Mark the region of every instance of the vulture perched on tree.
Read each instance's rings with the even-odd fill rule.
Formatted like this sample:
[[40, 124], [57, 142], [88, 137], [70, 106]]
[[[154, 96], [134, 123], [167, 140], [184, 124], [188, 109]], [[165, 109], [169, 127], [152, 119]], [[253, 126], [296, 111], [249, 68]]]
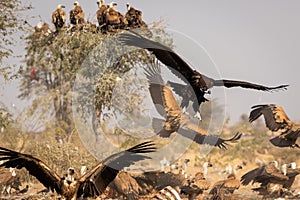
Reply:
[[105, 11], [104, 16], [106, 25], [108, 30], [111, 31], [113, 30], [111, 29], [122, 29], [126, 27], [127, 26], [127, 22], [124, 16], [113, 7], [117, 5], [117, 3], [113, 2], [111, 2], [108, 9]]
[[280, 89], [286, 89], [288, 85], [282, 85], [275, 87], [268, 87], [243, 81], [227, 80], [215, 80], [202, 74], [194, 69], [177, 54], [170, 48], [162, 44], [150, 40], [133, 31], [129, 31], [133, 34], [124, 33], [119, 35], [119, 39], [122, 44], [131, 46], [135, 46], [141, 48], [146, 49], [155, 55], [156, 58], [164, 64], [169, 67], [172, 73], [173, 73], [186, 83], [186, 85], [178, 84], [180, 83], [168, 82], [176, 93], [182, 97], [181, 107], [186, 108], [191, 100], [193, 104], [193, 108], [196, 113], [196, 117], [200, 118], [199, 105], [207, 100], [204, 96], [208, 91], [211, 88], [215, 86], [224, 86], [228, 88], [235, 87], [239, 87], [252, 89], [266, 91], [270, 91]]
[[125, 17], [128, 23], [128, 25], [130, 28], [134, 28], [145, 27], [147, 26], [145, 22], [143, 22], [142, 17], [142, 12], [139, 10], [134, 9], [129, 3], [126, 4], [127, 7], [127, 11], [125, 15]]
[[274, 132], [278, 132], [277, 131], [281, 133], [280, 135], [270, 139], [270, 142], [274, 145], [280, 147], [295, 147], [300, 148], [300, 146], [296, 143], [297, 139], [300, 135], [300, 124], [297, 124], [291, 121], [286, 114], [281, 106], [273, 104], [269, 104], [267, 105], [257, 105], [250, 107], [253, 109], [250, 113], [249, 120], [250, 123], [254, 121], [262, 115], [264, 116], [265, 122], [268, 129]]
[[235, 142], [240, 139], [241, 135], [240, 133], [235, 134], [231, 139], [223, 139], [213, 135], [208, 135], [207, 131], [199, 127], [198, 125], [191, 122], [188, 115], [182, 113], [181, 109], [178, 104], [174, 96], [171, 88], [164, 84], [164, 82], [160, 74], [160, 69], [158, 65], [155, 65], [151, 67], [144, 70], [149, 83], [149, 89], [152, 100], [157, 110], [161, 116], [165, 117], [165, 120], [154, 118], [152, 119], [153, 129], [159, 136], [164, 137], [169, 137], [174, 131], [181, 135], [194, 141], [199, 144], [206, 144], [220, 147], [218, 148], [227, 149], [227, 142]]
[[236, 178], [235, 173], [234, 175], [233, 173], [228, 175], [227, 179], [216, 182], [213, 186], [213, 187], [208, 194], [213, 195], [211, 199], [215, 200], [220, 199], [224, 199], [226, 195], [232, 195], [235, 190], [239, 189], [240, 185], [240, 181], [237, 179]]
[[107, 9], [107, 5], [106, 7], [104, 0], [97, 0], [97, 4], [99, 9], [97, 10], [96, 14], [98, 23], [100, 27], [105, 23], [105, 18], [104, 13], [105, 13]]
[[43, 34], [44, 35], [48, 36], [51, 32], [49, 24], [41, 22], [39, 22], [35, 27], [35, 33], [39, 35]]
[[85, 13], [83, 11], [81, 6], [78, 1], [75, 1], [74, 4], [75, 8], [70, 11], [70, 23], [74, 25], [83, 25], [84, 23], [84, 19]]
[[155, 148], [153, 142], [143, 142], [133, 147], [121, 152], [112, 155], [96, 165], [80, 177], [76, 177], [75, 169], [69, 168], [66, 177], [61, 177], [46, 165], [43, 161], [28, 154], [21, 153], [1, 147], [0, 148], [0, 160], [5, 162], [0, 165], [0, 167], [10, 168], [9, 167], [20, 169], [24, 167], [31, 175], [35, 177], [47, 188], [52, 191], [55, 191], [67, 200], [74, 200], [81, 197], [98, 197], [114, 179], [116, 177], [120, 170], [131, 165], [140, 160], [147, 159], [151, 157], [139, 154], [154, 152]]
[[56, 30], [58, 30], [64, 26], [66, 19], [66, 14], [64, 10], [62, 9], [66, 7], [65, 6], [60, 4], [56, 7], [58, 8], [52, 13], [52, 21], [55, 26]]

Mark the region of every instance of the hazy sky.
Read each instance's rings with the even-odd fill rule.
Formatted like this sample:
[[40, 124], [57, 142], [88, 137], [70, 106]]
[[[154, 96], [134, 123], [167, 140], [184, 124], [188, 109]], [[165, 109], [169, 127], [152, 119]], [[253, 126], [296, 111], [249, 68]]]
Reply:
[[[300, 95], [298, 94], [300, 58], [300, 1], [296, 0], [283, 1], [279, 0], [247, 0], [243, 1], [237, 0], [218, 1], [214, 0], [196, 0], [184, 1], [158, 0], [144, 1], [140, 0], [124, 1], [115, 0], [118, 4], [117, 9], [125, 14], [125, 5], [128, 1], [136, 8], [143, 11], [144, 20], [148, 23], [164, 19], [168, 29], [179, 32], [192, 39], [196, 45], [204, 47], [213, 61], [216, 65], [221, 77], [229, 79], [245, 80], [270, 86], [274, 86], [282, 84], [289, 84], [290, 86], [287, 91], [276, 92], [272, 93], [237, 88], [226, 90], [226, 112], [235, 122], [242, 113], [248, 114], [252, 105], [266, 103], [274, 103], [282, 105], [291, 119], [300, 119], [299, 106]], [[73, 8], [73, 1], [41, 0], [27, 0], [36, 8], [25, 15], [27, 19], [33, 16], [41, 16], [29, 20], [35, 24], [41, 19], [51, 24], [51, 12], [55, 10], [58, 3], [66, 5], [66, 12]], [[175, 40], [176, 51], [189, 60], [203, 74], [217, 78], [215, 74], [211, 72], [210, 66], [197, 66], [201, 62], [194, 47]], [[81, 0], [80, 2], [88, 18], [95, 20], [95, 13], [97, 9], [96, 0]], [[6, 102], [9, 97], [9, 102], [17, 102], [11, 91], [14, 86], [7, 86], [2, 97]], [[212, 93], [217, 92], [216, 88], [212, 89]], [[19, 52], [24, 49], [20, 45]]]

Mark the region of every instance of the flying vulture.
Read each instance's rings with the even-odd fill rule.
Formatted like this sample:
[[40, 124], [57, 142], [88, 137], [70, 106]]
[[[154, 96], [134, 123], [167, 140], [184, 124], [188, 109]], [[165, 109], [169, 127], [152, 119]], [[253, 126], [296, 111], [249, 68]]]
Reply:
[[183, 194], [188, 195], [188, 199], [195, 199], [198, 195], [203, 194], [203, 191], [208, 190], [210, 186], [210, 181], [206, 180], [206, 179], [203, 173], [202, 172], [198, 172], [192, 180], [188, 180], [186, 185], [185, 185], [180, 188], [180, 193]]
[[84, 24], [84, 19], [85, 13], [83, 11], [81, 6], [78, 1], [75, 1], [74, 4], [75, 8], [70, 11], [70, 23], [74, 25], [80, 25]]
[[104, 0], [98, 0], [97, 3], [99, 9], [98, 9], [96, 13], [97, 19], [99, 26], [102, 26], [104, 24], [105, 20], [104, 12], [105, 13], [107, 9], [107, 5], [106, 7]]
[[160, 69], [158, 65], [155, 65], [150, 68], [145, 69], [145, 73], [149, 83], [149, 89], [152, 100], [155, 105], [157, 110], [161, 116], [165, 117], [165, 120], [154, 118], [152, 119], [153, 127], [155, 133], [162, 137], [169, 137], [174, 131], [181, 135], [194, 141], [199, 144], [206, 144], [220, 147], [218, 148], [227, 149], [227, 142], [235, 142], [240, 139], [241, 135], [240, 133], [235, 134], [231, 139], [223, 139], [213, 135], [208, 135], [207, 131], [202, 129], [198, 125], [191, 122], [188, 115], [183, 113], [176, 100], [170, 87], [164, 84], [164, 82], [160, 74]]
[[75, 169], [69, 168], [66, 177], [61, 177], [41, 160], [30, 155], [21, 153], [1, 147], [0, 148], [0, 160], [5, 162], [0, 165], [0, 167], [10, 168], [9, 167], [20, 169], [24, 167], [31, 175], [35, 177], [47, 188], [53, 192], [54, 191], [63, 196], [68, 200], [74, 200], [80, 197], [94, 197], [98, 196], [103, 192], [110, 182], [112, 182], [119, 172], [121, 170], [140, 160], [147, 159], [150, 157], [139, 154], [145, 153], [154, 152], [155, 148], [153, 142], [143, 142], [133, 147], [121, 152], [112, 155], [99, 163], [80, 177], [76, 177]]
[[240, 182], [236, 177], [234, 173], [228, 175], [227, 179], [216, 182], [213, 186], [209, 193], [211, 195], [213, 195], [212, 199], [224, 199], [224, 196], [227, 195], [232, 195], [235, 190], [239, 189], [240, 185]]
[[162, 44], [150, 40], [133, 31], [129, 31], [133, 34], [124, 33], [119, 35], [119, 39], [121, 43], [126, 45], [139, 47], [140, 48], [146, 49], [154, 54], [159, 61], [168, 66], [172, 73], [173, 73], [186, 83], [186, 85], [178, 84], [180, 83], [168, 82], [174, 90], [176, 94], [180, 95], [183, 99], [181, 103], [181, 107], [186, 108], [191, 100], [193, 104], [193, 108], [196, 113], [196, 117], [200, 118], [199, 105], [208, 100], [203, 96], [209, 91], [207, 90], [215, 86], [224, 86], [228, 88], [235, 87], [239, 87], [252, 89], [265, 91], [269, 91], [281, 89], [286, 89], [288, 85], [282, 85], [275, 87], [268, 87], [243, 81], [225, 80], [215, 80], [202, 74], [194, 69], [177, 54], [170, 48]]
[[297, 139], [300, 135], [300, 124], [297, 124], [291, 121], [286, 114], [281, 106], [273, 104], [270, 104], [266, 105], [257, 105], [250, 107], [253, 109], [250, 113], [249, 120], [250, 123], [254, 121], [262, 115], [264, 116], [265, 122], [268, 129], [274, 132], [278, 131], [282, 134], [271, 139], [270, 140], [271, 143], [276, 146], [281, 147], [295, 147], [300, 148], [300, 146], [296, 143]]
[[142, 12], [139, 10], [135, 9], [128, 3], [126, 5], [127, 7], [127, 11], [125, 15], [126, 20], [127, 18], [128, 26], [131, 28], [136, 28], [145, 27], [147, 26], [144, 21], [143, 23], [142, 16]]
[[124, 16], [113, 7], [117, 5], [117, 3], [113, 2], [111, 2], [109, 6], [109, 7], [104, 14], [105, 21], [108, 30], [115, 29], [122, 29], [126, 27], [128, 23]]
[[58, 30], [64, 26], [66, 19], [66, 14], [64, 10], [62, 9], [66, 7], [65, 6], [60, 4], [56, 7], [58, 8], [52, 13], [52, 21], [55, 26], [56, 30]]

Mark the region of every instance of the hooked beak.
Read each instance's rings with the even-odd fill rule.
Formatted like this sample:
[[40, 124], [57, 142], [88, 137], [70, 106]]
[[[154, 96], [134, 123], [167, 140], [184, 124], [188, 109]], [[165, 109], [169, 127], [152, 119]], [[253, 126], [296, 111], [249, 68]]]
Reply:
[[117, 3], [113, 3], [113, 6], [117, 6]]
[[208, 163], [208, 167], [212, 167], [213, 165], [210, 163]]
[[61, 5], [61, 8], [65, 8], [65, 6], [63, 5]]

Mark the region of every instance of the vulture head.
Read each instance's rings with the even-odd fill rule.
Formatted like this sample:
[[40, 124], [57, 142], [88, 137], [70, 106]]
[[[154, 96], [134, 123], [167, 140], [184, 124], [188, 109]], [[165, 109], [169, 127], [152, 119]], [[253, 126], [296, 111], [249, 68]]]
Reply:
[[271, 161], [270, 164], [273, 164], [277, 169], [279, 165], [278, 162], [279, 161], [274, 160], [275, 161]]
[[57, 8], [60, 9], [65, 8], [65, 6], [61, 4], [58, 4]]
[[288, 165], [287, 164], [284, 164], [281, 166], [281, 170], [284, 175], [288, 174], [287, 173], [287, 167]]
[[78, 1], [75, 1], [74, 4], [74, 6], [79, 6], [80, 5]]
[[111, 8], [115, 8], [113, 7], [118, 5], [117, 4], [116, 2], [111, 2], [109, 6]]
[[66, 181], [71, 182], [73, 182], [75, 179], [75, 174], [76, 176], [75, 169], [74, 168], [70, 168], [67, 170], [67, 174]]
[[295, 162], [293, 162], [289, 164], [288, 165], [287, 167], [292, 169], [296, 169], [297, 165]]
[[129, 3], [126, 3], [127, 10], [130, 10], [131, 7]]
[[13, 177], [17, 176], [16, 175], [15, 168], [10, 167], [9, 170]]

